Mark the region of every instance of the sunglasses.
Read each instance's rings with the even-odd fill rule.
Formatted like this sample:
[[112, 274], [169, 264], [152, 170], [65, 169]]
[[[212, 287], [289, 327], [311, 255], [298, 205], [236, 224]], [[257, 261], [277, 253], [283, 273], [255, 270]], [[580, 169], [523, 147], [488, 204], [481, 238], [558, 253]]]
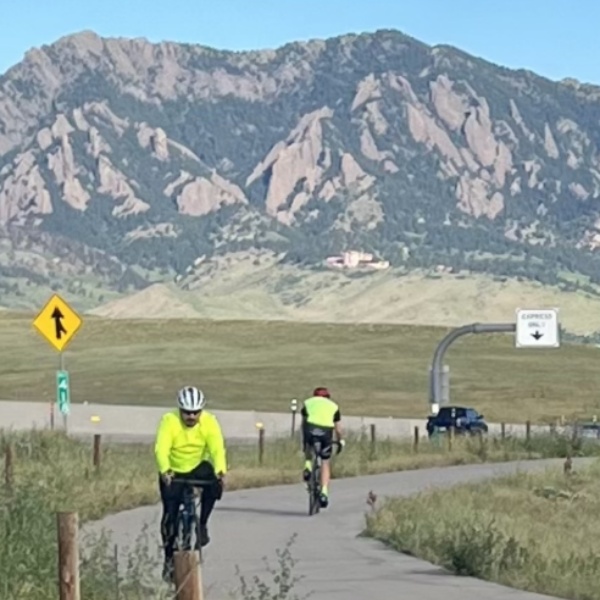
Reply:
[[199, 410], [195, 411], [191, 411], [180, 409], [182, 414], [186, 416], [195, 416], [199, 414], [200, 414], [201, 411]]

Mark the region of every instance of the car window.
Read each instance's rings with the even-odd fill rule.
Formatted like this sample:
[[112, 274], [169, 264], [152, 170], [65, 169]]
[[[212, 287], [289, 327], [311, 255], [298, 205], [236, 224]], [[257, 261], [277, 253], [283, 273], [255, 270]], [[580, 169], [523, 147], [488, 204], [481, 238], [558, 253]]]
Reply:
[[473, 409], [468, 409], [467, 412], [467, 417], [474, 420], [478, 418], [478, 416], [479, 416], [477, 411]]

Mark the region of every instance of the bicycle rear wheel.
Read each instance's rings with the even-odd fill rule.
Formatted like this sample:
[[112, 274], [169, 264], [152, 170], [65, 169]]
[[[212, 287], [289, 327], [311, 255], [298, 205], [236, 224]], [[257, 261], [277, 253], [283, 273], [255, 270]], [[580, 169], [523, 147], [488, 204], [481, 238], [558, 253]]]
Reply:
[[313, 458], [309, 488], [309, 515], [313, 515], [319, 513], [320, 509], [320, 463], [316, 455]]

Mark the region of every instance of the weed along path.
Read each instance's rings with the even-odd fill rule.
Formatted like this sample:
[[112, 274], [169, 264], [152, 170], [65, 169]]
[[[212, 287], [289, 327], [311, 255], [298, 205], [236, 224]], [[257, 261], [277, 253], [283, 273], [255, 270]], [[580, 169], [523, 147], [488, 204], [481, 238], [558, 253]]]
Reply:
[[[457, 466], [361, 477], [334, 481], [331, 489], [332, 501], [329, 508], [312, 517], [307, 516], [307, 496], [303, 483], [290, 485], [225, 493], [214, 512], [210, 524], [211, 543], [204, 550], [203, 580], [206, 598], [210, 600], [243, 599], [236, 567], [250, 584], [256, 574], [274, 589], [273, 577], [267, 570], [263, 558], [267, 558], [271, 568], [280, 571], [277, 554], [293, 539], [288, 551], [296, 564], [292, 566], [293, 575], [303, 579], [293, 586], [299, 598], [310, 591], [314, 600], [348, 600], [412, 598], [422, 600], [485, 600], [540, 600], [549, 596], [519, 591], [476, 579], [454, 576], [431, 564], [396, 552], [375, 541], [359, 536], [365, 525], [364, 514], [371, 509], [367, 502], [368, 492], [373, 491], [380, 500], [387, 496], [409, 495], [434, 487], [444, 487], [524, 470], [532, 472], [563, 465], [563, 459], [548, 460]], [[148, 527], [146, 552], [159, 558], [159, 529], [160, 507], [154, 506], [122, 512], [87, 527], [97, 532], [103, 528], [121, 549], [133, 550], [141, 533]], [[581, 458], [574, 461], [575, 468], [592, 460]]]

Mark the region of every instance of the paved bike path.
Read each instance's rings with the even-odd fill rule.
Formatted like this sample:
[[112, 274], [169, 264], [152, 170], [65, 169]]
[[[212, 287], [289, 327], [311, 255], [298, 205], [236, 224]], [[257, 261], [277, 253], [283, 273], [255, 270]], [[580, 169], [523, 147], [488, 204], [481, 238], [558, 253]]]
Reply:
[[[239, 579], [235, 572], [236, 564], [250, 582], [255, 573], [269, 582], [273, 581], [265, 569], [262, 557], [266, 556], [273, 567], [277, 567], [276, 549], [282, 549], [293, 534], [298, 535], [290, 551], [297, 562], [293, 573], [305, 577], [295, 588], [299, 594], [311, 591], [313, 600], [395, 600], [400, 597], [422, 600], [519, 600], [541, 600], [550, 596], [523, 592], [471, 578], [454, 576], [424, 561], [398, 553], [375, 541], [358, 537], [364, 526], [364, 513], [369, 510], [366, 500], [369, 491], [373, 490], [381, 500], [386, 496], [408, 495], [433, 487], [443, 487], [523, 470], [530, 472], [563, 465], [563, 460], [553, 460], [474, 465], [428, 469], [337, 480], [332, 483], [332, 501], [328, 509], [312, 517], [307, 516], [307, 496], [303, 483], [225, 493], [212, 515], [210, 525], [211, 542], [204, 550], [203, 577], [207, 600], [229, 600], [239, 588]], [[98, 523], [111, 532], [116, 543], [128, 545], [133, 543], [146, 524], [150, 525], [153, 547], [149, 550], [153, 556], [158, 552], [160, 507], [154, 506], [127, 511], [107, 518]], [[575, 459], [574, 469], [591, 459]]]

